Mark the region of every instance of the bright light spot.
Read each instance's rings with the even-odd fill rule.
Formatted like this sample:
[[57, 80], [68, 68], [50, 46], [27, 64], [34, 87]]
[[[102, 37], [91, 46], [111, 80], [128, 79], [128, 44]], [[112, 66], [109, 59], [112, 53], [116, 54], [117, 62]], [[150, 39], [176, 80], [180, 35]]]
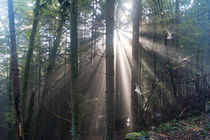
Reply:
[[1, 18], [4, 19], [7, 17], [3, 15], [2, 14]]
[[131, 1], [127, 1], [123, 4], [124, 6], [124, 7], [130, 10], [132, 9], [132, 2]]
[[128, 117], [126, 121], [126, 126], [129, 127], [130, 125], [130, 118]]
[[193, 6], [194, 0], [191, 0], [189, 5], [185, 6], [181, 6], [180, 8], [181, 10], [185, 10], [191, 8]]
[[139, 94], [143, 94], [141, 92], [138, 84], [136, 84], [136, 86], [135, 91]]
[[28, 3], [27, 5], [30, 7], [34, 6], [33, 5], [33, 3]]
[[168, 32], [167, 39], [172, 39], [172, 33], [170, 32]]
[[194, 0], [191, 0], [191, 1], [190, 5], [191, 7], [194, 2]]
[[98, 9], [96, 9], [96, 13], [97, 15], [101, 14], [101, 11]]

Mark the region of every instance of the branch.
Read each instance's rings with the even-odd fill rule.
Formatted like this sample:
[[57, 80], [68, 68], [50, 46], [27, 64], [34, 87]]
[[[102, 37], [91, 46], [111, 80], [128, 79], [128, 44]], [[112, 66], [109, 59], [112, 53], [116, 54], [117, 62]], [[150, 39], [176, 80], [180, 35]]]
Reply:
[[44, 104], [48, 111], [53, 115], [58, 118], [68, 122], [69, 123], [71, 123], [71, 120], [68, 119], [61, 116], [57, 114], [51, 110], [49, 108], [46, 103], [45, 101]]
[[176, 119], [179, 119], [182, 115], [187, 109], [189, 106], [188, 106], [186, 107], [185, 107], [181, 113], [180, 113]]

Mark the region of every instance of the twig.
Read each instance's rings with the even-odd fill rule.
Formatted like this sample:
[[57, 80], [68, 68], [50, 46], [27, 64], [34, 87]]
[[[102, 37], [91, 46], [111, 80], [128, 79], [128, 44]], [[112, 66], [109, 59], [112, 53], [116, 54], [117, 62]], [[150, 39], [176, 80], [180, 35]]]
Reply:
[[185, 107], [181, 113], [180, 113], [176, 119], [179, 119], [182, 115], [187, 109], [189, 106], [188, 106], [186, 107]]

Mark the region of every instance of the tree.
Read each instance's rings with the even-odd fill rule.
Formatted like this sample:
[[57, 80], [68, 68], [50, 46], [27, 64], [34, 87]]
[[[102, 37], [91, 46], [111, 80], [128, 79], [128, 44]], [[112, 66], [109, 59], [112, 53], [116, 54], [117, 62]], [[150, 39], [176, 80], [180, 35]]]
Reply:
[[[11, 61], [9, 61], [8, 71], [7, 72], [8, 81], [7, 90], [8, 94], [9, 110], [9, 117], [11, 120], [14, 116], [13, 112], [14, 114], [14, 112], [12, 108], [14, 104], [13, 105], [12, 90], [12, 71], [11, 67], [12, 69]], [[12, 136], [13, 132], [13, 126], [14, 128], [13, 124], [14, 126], [13, 122], [9, 121], [8, 122], [8, 126], [9, 130], [8, 135], [8, 140], [11, 140], [13, 135]]]
[[70, 64], [71, 82], [71, 104], [72, 126], [71, 130], [72, 136], [72, 140], [76, 140], [78, 139], [79, 127], [79, 104], [78, 79], [78, 44], [77, 23], [77, 8], [78, 0], [71, 0], [71, 37], [70, 52], [71, 52], [70, 57]]
[[139, 55], [139, 17], [140, 13], [139, 12], [141, 0], [134, 0], [133, 3], [133, 9], [132, 13], [133, 19], [133, 33], [132, 50], [132, 72], [131, 89], [131, 117], [132, 115], [131, 121], [133, 126], [132, 127], [134, 130], [137, 129], [138, 121], [138, 94], [136, 90], [136, 87], [138, 83], [138, 73]]
[[[60, 43], [62, 35], [62, 30], [66, 20], [67, 14], [67, 8], [69, 8], [69, 2], [65, 0], [63, 1], [59, 1], [61, 6], [59, 11], [60, 17], [59, 24], [56, 33], [56, 37], [53, 44], [48, 60], [49, 64], [47, 67], [47, 71], [46, 75], [45, 84], [41, 98], [40, 108], [39, 109], [37, 118], [37, 126], [35, 130], [35, 137], [38, 137], [38, 131], [41, 126], [40, 126], [41, 121], [41, 117], [43, 113], [45, 98], [48, 93], [51, 81], [49, 79], [51, 73], [52, 75], [52, 72], [55, 66], [56, 59], [57, 53]], [[28, 117], [26, 126], [29, 130], [31, 121], [32, 117], [32, 113], [31, 110], [33, 110], [33, 105], [31, 105], [28, 110]], [[35, 101], [31, 100], [30, 101], [32, 102], [29, 102], [30, 104]], [[31, 98], [35, 97], [32, 94]]]
[[114, 37], [114, 9], [115, 1], [113, 0], [106, 0], [106, 124], [105, 139], [108, 140], [113, 140], [114, 124], [114, 49], [114, 41], [113, 43]]
[[[22, 98], [23, 102], [22, 100], [23, 106], [22, 104], [23, 108], [23, 112], [24, 110], [23, 115], [25, 111], [26, 102], [27, 92], [29, 76], [30, 68], [30, 64], [32, 59], [34, 47], [35, 37], [38, 24], [38, 20], [40, 4], [40, 0], [36, 0], [36, 4], [34, 12], [34, 16], [32, 29], [29, 42], [29, 45], [27, 53], [26, 61], [24, 70], [23, 83], [23, 91], [22, 89], [23, 94]], [[25, 115], [24, 116], [25, 118]]]
[[180, 24], [179, 20], [180, 16], [180, 8], [179, 4], [180, 4], [179, 0], [176, 0], [175, 16], [176, 20], [175, 18], [176, 28], [176, 43], [175, 41], [176, 48], [179, 48], [179, 24]]
[[16, 42], [15, 25], [14, 19], [13, 6], [13, 2], [12, 0], [8, 0], [8, 6], [9, 24], [10, 34], [10, 38], [11, 44], [10, 42], [11, 54], [11, 63], [12, 69], [13, 87], [14, 100], [15, 112], [16, 129], [17, 135], [17, 140], [24, 140], [23, 126], [22, 117], [22, 113], [20, 105], [20, 97], [19, 80], [19, 74], [18, 63], [18, 59], [16, 51]]
[[[210, 25], [209, 23], [210, 23], [210, 9], [208, 11], [208, 17], [207, 22], [208, 24], [209, 26]], [[207, 42], [208, 46], [207, 46], [209, 49], [209, 53], [210, 51], [210, 39], [208, 39], [208, 36], [207, 39], [208, 41]], [[207, 35], [209, 35], [210, 33], [210, 26], [209, 27], [208, 25], [207, 29]], [[208, 2], [209, 3], [210, 5], [210, 2]], [[210, 8], [210, 6], [208, 7]]]

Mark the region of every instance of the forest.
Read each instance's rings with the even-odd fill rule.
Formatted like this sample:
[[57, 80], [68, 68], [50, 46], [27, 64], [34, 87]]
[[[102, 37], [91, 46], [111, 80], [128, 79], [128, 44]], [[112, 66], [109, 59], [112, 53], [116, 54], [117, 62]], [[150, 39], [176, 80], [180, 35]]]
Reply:
[[7, 140], [210, 140], [210, 0], [0, 0], [0, 140]]

